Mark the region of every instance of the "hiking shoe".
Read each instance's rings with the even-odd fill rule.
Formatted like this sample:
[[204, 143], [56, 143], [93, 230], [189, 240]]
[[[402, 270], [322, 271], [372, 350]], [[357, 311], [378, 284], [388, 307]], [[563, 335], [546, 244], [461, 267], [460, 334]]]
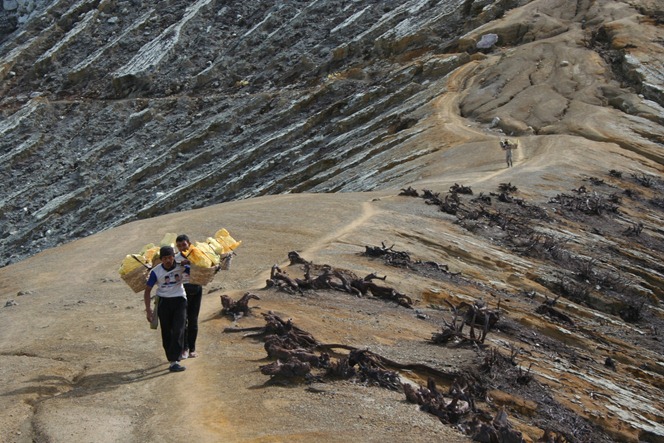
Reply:
[[169, 371], [172, 372], [181, 372], [185, 370], [187, 368], [183, 366], [182, 367], [179, 363], [175, 363], [169, 367]]
[[195, 351], [190, 351], [188, 354], [188, 358], [195, 358], [199, 356], [197, 352]]
[[185, 359], [189, 358], [190, 354], [188, 349], [186, 349], [182, 352], [181, 357], [181, 359]]

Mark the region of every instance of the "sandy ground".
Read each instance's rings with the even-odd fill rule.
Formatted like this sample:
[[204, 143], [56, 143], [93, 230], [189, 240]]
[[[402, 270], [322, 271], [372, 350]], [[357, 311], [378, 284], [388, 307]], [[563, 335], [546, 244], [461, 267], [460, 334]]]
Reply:
[[[134, 223], [47, 252], [5, 270], [3, 294], [14, 294], [21, 290], [30, 294], [14, 297], [19, 305], [2, 310], [5, 320], [2, 327], [3, 365], [2, 428], [10, 431], [2, 436], [7, 441], [173, 441], [187, 437], [203, 441], [307, 441], [319, 438], [338, 442], [358, 435], [376, 442], [389, 436], [401, 439], [462, 438], [402, 400], [402, 394], [388, 393], [392, 403], [388, 412], [372, 399], [375, 389], [342, 383], [325, 388], [325, 394], [308, 393], [303, 386], [265, 387], [266, 378], [256, 368], [266, 358], [261, 345], [221, 331], [233, 322], [219, 317], [219, 294], [240, 295], [247, 290], [260, 290], [271, 264], [283, 262], [286, 252], [296, 249], [313, 258], [320, 253], [352, 256], [362, 250], [342, 241], [364, 227], [376, 211], [370, 201], [377, 195], [339, 195], [304, 195], [268, 198], [223, 205], [192, 213], [175, 214], [146, 222]], [[204, 297], [199, 344], [200, 358], [185, 361], [189, 369], [180, 375], [167, 372], [157, 332], [150, 330], [143, 314], [141, 297], [131, 292], [117, 274], [117, 259], [156, 234], [186, 230], [194, 238], [208, 235], [222, 225], [228, 227], [236, 238], [244, 240], [232, 268], [210, 285], [209, 289], [222, 289]], [[320, 312], [298, 297], [287, 298], [265, 295], [259, 304], [263, 311], [274, 310], [307, 328], [313, 322], [315, 334], [328, 342], [338, 339], [363, 347], [376, 340], [342, 324], [345, 314], [332, 325], [320, 324]], [[242, 327], [263, 323], [258, 317], [241, 319]], [[302, 230], [296, 226], [297, 216], [307, 220]], [[388, 341], [392, 330], [381, 330]], [[410, 315], [400, 321], [413, 322]]]

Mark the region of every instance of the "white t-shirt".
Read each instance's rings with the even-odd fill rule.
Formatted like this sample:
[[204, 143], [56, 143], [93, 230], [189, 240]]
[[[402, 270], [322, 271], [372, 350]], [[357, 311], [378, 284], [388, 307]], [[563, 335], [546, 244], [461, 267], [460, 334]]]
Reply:
[[[175, 261], [179, 263], [180, 262], [187, 259], [186, 255], [185, 257], [181, 252], [178, 252], [175, 256]], [[187, 273], [183, 275], [183, 283], [189, 283], [190, 274], [188, 273]], [[187, 265], [182, 265], [185, 266], [189, 266]]]
[[189, 277], [189, 266], [178, 265], [176, 264], [172, 270], [166, 270], [161, 263], [151, 271], [147, 282], [147, 286], [154, 287], [155, 283], [157, 286], [156, 296], [167, 298], [182, 297], [187, 298], [183, 285], [185, 275]]

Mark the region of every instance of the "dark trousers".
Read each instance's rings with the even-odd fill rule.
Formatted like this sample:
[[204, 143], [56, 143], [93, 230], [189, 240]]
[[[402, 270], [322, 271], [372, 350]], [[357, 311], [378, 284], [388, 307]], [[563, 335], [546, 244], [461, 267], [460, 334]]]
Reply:
[[178, 297], [168, 298], [160, 297], [159, 302], [158, 315], [161, 328], [162, 344], [169, 362], [179, 361], [180, 360], [184, 345], [185, 325], [186, 321], [187, 299], [183, 297]]
[[194, 352], [196, 348], [196, 342], [198, 331], [198, 320], [203, 293], [202, 286], [191, 284], [184, 284], [185, 291], [187, 295], [187, 318], [184, 348]]

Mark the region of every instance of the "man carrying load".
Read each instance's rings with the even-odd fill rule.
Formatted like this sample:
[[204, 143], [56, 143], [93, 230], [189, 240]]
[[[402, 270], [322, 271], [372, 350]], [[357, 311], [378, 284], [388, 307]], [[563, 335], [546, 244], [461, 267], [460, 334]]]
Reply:
[[189, 267], [176, 263], [174, 249], [170, 246], [162, 246], [159, 251], [161, 263], [153, 268], [150, 272], [144, 293], [144, 299], [146, 310], [146, 315], [148, 322], [152, 322], [154, 314], [150, 304], [152, 288], [157, 285], [156, 294], [159, 298], [157, 313], [161, 329], [162, 343], [167, 358], [170, 364], [168, 369], [172, 372], [178, 372], [185, 371], [185, 367], [180, 365], [181, 355], [184, 348], [184, 341], [187, 307], [187, 300], [183, 282], [189, 274]]
[[[201, 285], [189, 283], [188, 277], [186, 276], [184, 286], [188, 302], [187, 307], [187, 316], [184, 340], [184, 346], [182, 354], [182, 359], [199, 357], [196, 348], [196, 342], [198, 331], [198, 320], [201, 304], [203, 291]], [[188, 235], [182, 234], [177, 236], [176, 241], [176, 246], [179, 252], [176, 257], [176, 261], [186, 265], [190, 265], [190, 261], [188, 258], [192, 253], [197, 254], [196, 247], [192, 245]]]
[[512, 150], [518, 148], [518, 141], [514, 142], [512, 142], [506, 139], [500, 141], [500, 145], [503, 150], [505, 151], [506, 155], [506, 159], [507, 167], [511, 167], [513, 166], [513, 162], [512, 161], [513, 155]]

